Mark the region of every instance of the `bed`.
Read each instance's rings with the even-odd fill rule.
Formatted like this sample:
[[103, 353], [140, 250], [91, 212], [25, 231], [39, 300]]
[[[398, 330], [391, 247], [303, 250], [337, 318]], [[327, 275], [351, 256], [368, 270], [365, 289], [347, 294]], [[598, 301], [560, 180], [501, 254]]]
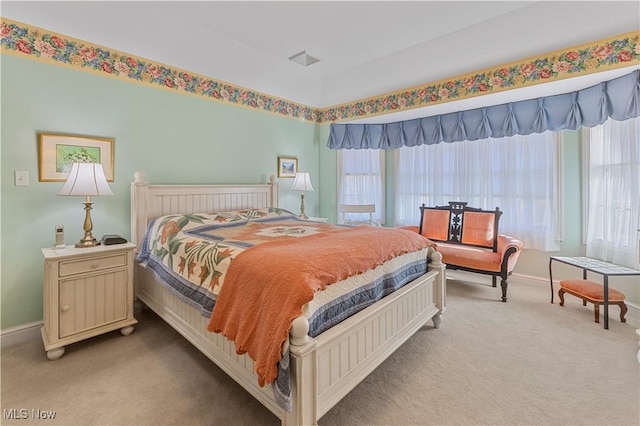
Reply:
[[[317, 424], [318, 420], [419, 329], [431, 320], [436, 328], [440, 327], [441, 317], [446, 309], [445, 267], [438, 252], [428, 247], [429, 262], [424, 273], [392, 293], [314, 337], [309, 336], [309, 319], [304, 316], [297, 317], [291, 322], [286, 350], [291, 389], [291, 407], [285, 410], [270, 386], [260, 386], [255, 370], [254, 361], [246, 354], [238, 354], [234, 343], [221, 334], [207, 331], [210, 320], [201, 310], [188, 303], [162, 282], [157, 274], [141, 262], [136, 264], [135, 283], [136, 299], [155, 312], [280, 419], [283, 425]], [[268, 183], [232, 185], [159, 185], [147, 183], [143, 172], [136, 172], [131, 187], [131, 237], [140, 252], [150, 221], [168, 215], [185, 215], [206, 212], [219, 212], [278, 207], [278, 186], [273, 176]]]

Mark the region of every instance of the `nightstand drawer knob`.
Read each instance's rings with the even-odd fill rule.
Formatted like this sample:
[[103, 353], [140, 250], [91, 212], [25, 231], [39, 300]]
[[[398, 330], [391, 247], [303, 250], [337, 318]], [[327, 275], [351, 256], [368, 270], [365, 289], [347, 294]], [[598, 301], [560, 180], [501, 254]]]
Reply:
[[96, 261], [91, 263], [91, 268], [94, 269], [98, 268], [100, 266], [100, 262]]
[[64, 305], [61, 310], [63, 311], [61, 312], [66, 312], [70, 310], [70, 306], [68, 305]]

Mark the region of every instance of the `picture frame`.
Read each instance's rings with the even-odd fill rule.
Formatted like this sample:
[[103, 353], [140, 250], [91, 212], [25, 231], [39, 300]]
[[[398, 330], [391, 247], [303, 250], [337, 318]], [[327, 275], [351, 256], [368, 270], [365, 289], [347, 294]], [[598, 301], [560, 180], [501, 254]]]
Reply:
[[297, 172], [298, 168], [298, 159], [294, 157], [279, 156], [278, 159], [278, 178], [294, 178]]
[[73, 162], [94, 162], [102, 164], [107, 181], [114, 182], [114, 146], [115, 140], [111, 138], [54, 133], [43, 133], [38, 133], [39, 155], [39, 182], [53, 182], [66, 181]]

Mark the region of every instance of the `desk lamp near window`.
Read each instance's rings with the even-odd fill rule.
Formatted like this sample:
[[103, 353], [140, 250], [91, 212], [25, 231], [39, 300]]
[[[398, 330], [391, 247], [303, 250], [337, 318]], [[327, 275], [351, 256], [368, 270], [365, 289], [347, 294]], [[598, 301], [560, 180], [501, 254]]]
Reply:
[[309, 173], [305, 172], [298, 172], [295, 176], [291, 189], [295, 191], [301, 191], [301, 200], [300, 213], [299, 217], [303, 219], [308, 219], [308, 217], [305, 213], [304, 200], [304, 191], [314, 192]]
[[97, 246], [101, 243], [93, 237], [91, 232], [93, 227], [90, 213], [92, 206], [91, 196], [96, 196], [113, 195], [105, 176], [102, 165], [97, 163], [73, 163], [72, 167], [66, 182], [57, 195], [74, 196], [85, 196], [85, 203], [84, 237], [74, 246], [80, 248], [85, 248]]

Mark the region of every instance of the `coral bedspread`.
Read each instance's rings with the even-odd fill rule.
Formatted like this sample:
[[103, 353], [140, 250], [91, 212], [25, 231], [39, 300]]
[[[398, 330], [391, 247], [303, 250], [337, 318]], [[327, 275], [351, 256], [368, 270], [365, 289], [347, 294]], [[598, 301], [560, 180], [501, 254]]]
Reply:
[[322, 290], [327, 286], [380, 265], [394, 257], [428, 247], [431, 243], [426, 238], [406, 230], [361, 226], [297, 238], [266, 242], [252, 247], [239, 254], [230, 264], [208, 327], [209, 331], [221, 333], [235, 342], [238, 353], [248, 353], [254, 361], [260, 385], [271, 382], [277, 378], [277, 363], [281, 357], [281, 351], [293, 319], [301, 315], [303, 306], [313, 299], [314, 292]]

